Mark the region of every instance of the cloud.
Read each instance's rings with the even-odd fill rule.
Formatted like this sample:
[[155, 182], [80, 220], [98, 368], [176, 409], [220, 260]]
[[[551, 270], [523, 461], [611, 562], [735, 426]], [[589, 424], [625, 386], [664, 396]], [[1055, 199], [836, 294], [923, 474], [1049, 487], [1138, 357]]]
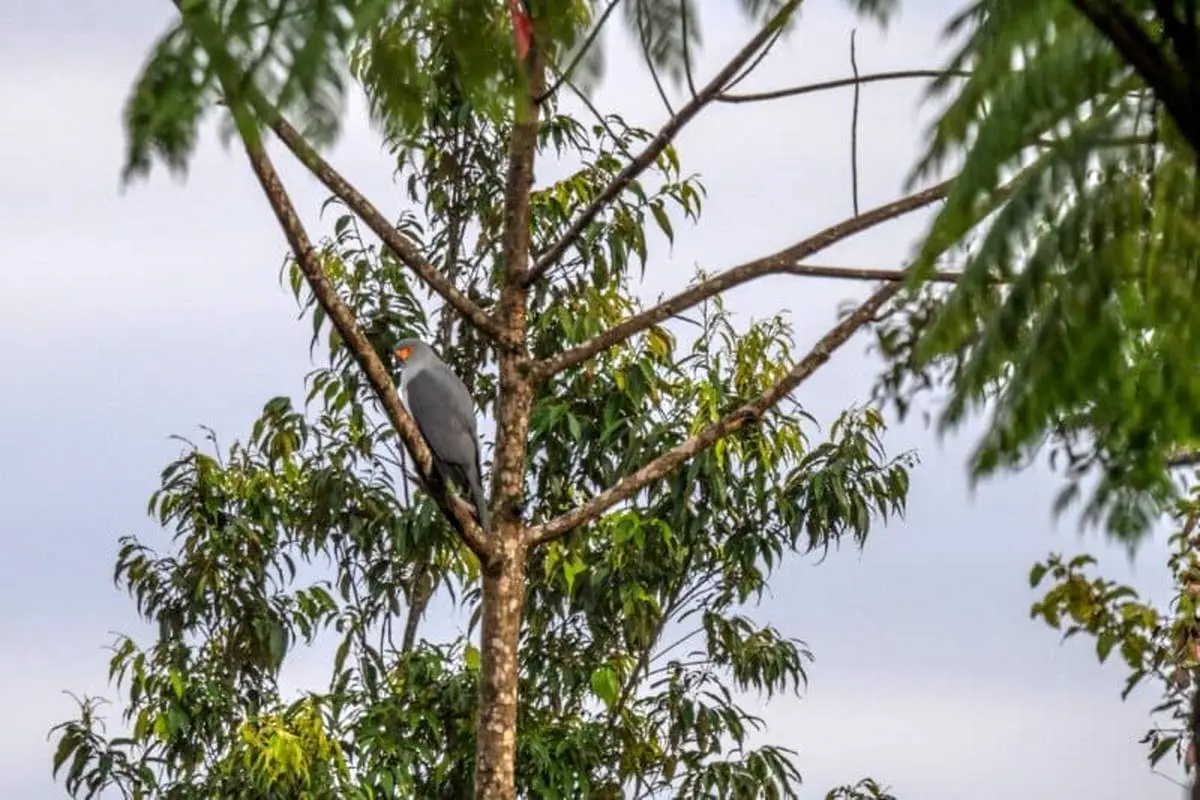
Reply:
[[914, 675], [888, 677], [868, 667], [850, 670], [823, 684], [804, 703], [771, 705], [762, 712], [771, 732], [762, 738], [797, 750], [809, 797], [819, 797], [830, 788], [871, 776], [902, 798], [971, 798], [975, 800], [1009, 800], [1013, 797], [1177, 797], [1178, 789], [1161, 777], [1142, 770], [1112, 768], [1128, 759], [1131, 743], [1149, 724], [1138, 706], [1122, 706], [1114, 696], [1098, 700], [1093, 692], [1053, 692], [1004, 684], [991, 687], [966, 675], [956, 681], [928, 681]]

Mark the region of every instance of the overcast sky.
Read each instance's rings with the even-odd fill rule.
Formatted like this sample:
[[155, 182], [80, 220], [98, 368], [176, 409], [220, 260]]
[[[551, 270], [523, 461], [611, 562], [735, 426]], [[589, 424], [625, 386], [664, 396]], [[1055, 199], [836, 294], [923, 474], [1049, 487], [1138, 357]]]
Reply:
[[[50, 778], [49, 727], [74, 713], [64, 690], [104, 694], [110, 631], [139, 629], [130, 603], [110, 582], [118, 535], [132, 532], [161, 547], [167, 539], [144, 515], [160, 469], [180, 451], [170, 434], [196, 435], [203, 423], [229, 440], [243, 436], [265, 400], [280, 393], [300, 397], [308, 361], [308, 334], [277, 278], [285, 243], [241, 155], [206, 139], [184, 185], [161, 174], [121, 195], [117, 182], [124, 146], [119, 116], [130, 81], [171, 10], [167, 0], [2, 0], [0, 12], [0, 359], [5, 413], [0, 418], [0, 531], [5, 550], [0, 572], [0, 798], [63, 797]], [[1120, 666], [1099, 667], [1083, 639], [1060, 646], [1056, 633], [1028, 619], [1027, 570], [1050, 550], [1098, 552], [1106, 572], [1163, 599], [1168, 593], [1161, 540], [1144, 548], [1133, 563], [1094, 534], [1081, 539], [1072, 521], [1053, 523], [1049, 508], [1059, 480], [1041, 468], [968, 492], [963, 469], [970, 433], [941, 443], [915, 419], [890, 431], [889, 448], [919, 450], [908, 518], [876, 532], [863, 555], [850, 550], [787, 564], [757, 615], [809, 644], [816, 656], [805, 698], [777, 700], [765, 710], [770, 740], [798, 749], [808, 797], [872, 774], [904, 800], [1111, 798], [1178, 798], [1183, 790], [1147, 768], [1140, 738], [1153, 696], [1120, 702]], [[845, 91], [756, 106], [719, 106], [700, 119], [679, 140], [685, 168], [701, 172], [710, 196], [700, 226], [679, 232], [673, 253], [659, 248], [648, 271], [646, 296], [681, 285], [697, 265], [712, 270], [775, 250], [851, 214], [848, 153], [851, 93]], [[929, 117], [917, 86], [889, 83], [864, 87], [860, 124], [861, 201], [864, 208], [898, 197]], [[847, 75], [851, 17], [840, 4], [813, 0], [795, 37], [775, 51], [746, 88], [769, 88]], [[730, 295], [741, 317], [790, 310], [802, 350], [833, 322], [837, 302], [864, 296], [869, 286], [783, 278], [757, 282]], [[955, 4], [946, 0], [912, 0], [886, 36], [864, 23], [857, 42], [861, 71], [939, 66], [939, 31]], [[868, 396], [877, 369], [858, 338], [797, 394], [822, 419]], [[389, 213], [400, 207], [388, 164], [357, 105], [332, 159]], [[615, 41], [599, 103], [649, 128], [665, 116], [634, 54]], [[901, 265], [927, 217], [915, 214], [822, 255], [815, 263], [887, 267]], [[749, 34], [735, 19], [710, 12], [700, 74], [709, 75]], [[324, 191], [281, 157], [284, 176], [313, 227]]]

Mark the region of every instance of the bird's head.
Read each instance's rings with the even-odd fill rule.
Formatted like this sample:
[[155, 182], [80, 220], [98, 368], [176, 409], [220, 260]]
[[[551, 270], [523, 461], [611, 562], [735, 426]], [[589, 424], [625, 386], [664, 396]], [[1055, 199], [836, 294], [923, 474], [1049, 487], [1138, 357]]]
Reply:
[[393, 354], [398, 368], [403, 369], [410, 365], [416, 366], [428, 360], [434, 353], [429, 345], [418, 339], [406, 339], [399, 342], [394, 349]]

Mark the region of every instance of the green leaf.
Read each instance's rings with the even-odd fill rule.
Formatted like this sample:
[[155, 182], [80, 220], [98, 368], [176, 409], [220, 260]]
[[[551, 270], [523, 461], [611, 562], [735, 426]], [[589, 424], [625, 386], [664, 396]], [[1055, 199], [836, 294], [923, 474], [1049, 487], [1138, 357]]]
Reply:
[[620, 692], [620, 685], [616, 672], [609, 667], [603, 665], [592, 672], [590, 682], [592, 692], [602, 700], [609, 709], [613, 708], [618, 700]]

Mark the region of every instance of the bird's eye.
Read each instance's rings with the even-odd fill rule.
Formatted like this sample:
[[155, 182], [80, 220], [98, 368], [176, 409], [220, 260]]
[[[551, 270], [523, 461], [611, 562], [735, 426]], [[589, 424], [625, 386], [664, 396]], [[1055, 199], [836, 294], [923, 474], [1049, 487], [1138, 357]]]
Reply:
[[411, 350], [409, 347], [399, 347], [395, 352], [396, 357], [401, 361], [406, 361], [410, 354]]

